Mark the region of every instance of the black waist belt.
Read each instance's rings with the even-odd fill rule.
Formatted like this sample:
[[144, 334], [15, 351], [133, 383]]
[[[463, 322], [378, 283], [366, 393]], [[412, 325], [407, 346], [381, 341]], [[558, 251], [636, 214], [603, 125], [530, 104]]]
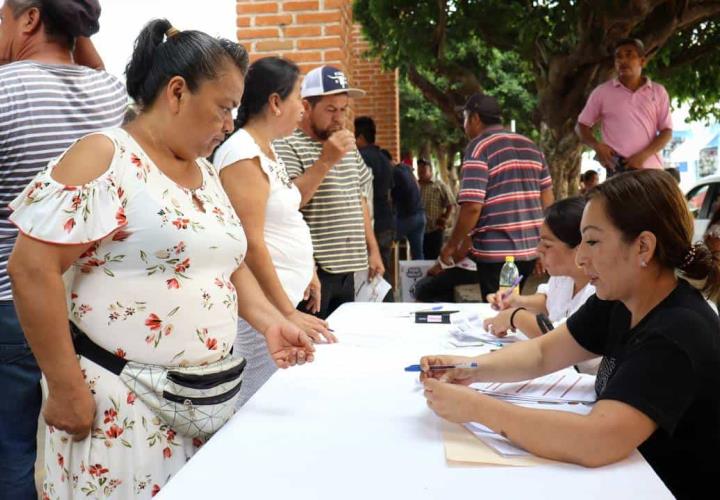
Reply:
[[115, 374], [119, 376], [125, 366], [127, 361], [95, 344], [89, 337], [72, 322], [69, 322], [74, 346], [76, 353], [84, 357]]

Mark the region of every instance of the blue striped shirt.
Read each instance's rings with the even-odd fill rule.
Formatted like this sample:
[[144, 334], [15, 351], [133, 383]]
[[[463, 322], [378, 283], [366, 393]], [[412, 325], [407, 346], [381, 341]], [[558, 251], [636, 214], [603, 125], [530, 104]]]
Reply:
[[516, 260], [533, 260], [536, 256], [536, 250], [539, 240], [539, 230], [544, 220], [541, 192], [552, 188], [552, 181], [543, 154], [531, 140], [519, 134], [512, 133], [499, 127], [491, 127], [470, 142], [466, 149], [463, 162], [461, 187], [458, 196], [458, 203], [483, 203], [480, 217], [473, 232], [473, 247], [470, 253], [477, 262], [490, 263], [503, 262], [506, 256], [514, 256]]
[[8, 219], [10, 212], [8, 204], [17, 197], [36, 174], [47, 166], [48, 162], [62, 153], [76, 140], [90, 133], [101, 129], [119, 126], [122, 122], [128, 100], [123, 84], [115, 77], [105, 72], [79, 66], [48, 64], [31, 61], [20, 61], [0, 66], [0, 300], [11, 300], [12, 296], [7, 271], [7, 261], [17, 237], [17, 230]]

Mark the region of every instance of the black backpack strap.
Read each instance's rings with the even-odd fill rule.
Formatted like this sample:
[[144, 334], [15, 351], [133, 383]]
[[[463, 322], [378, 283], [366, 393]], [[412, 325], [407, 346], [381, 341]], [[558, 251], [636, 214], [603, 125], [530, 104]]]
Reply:
[[81, 330], [70, 320], [70, 329], [72, 334], [74, 347], [77, 354], [82, 356], [117, 375], [121, 373], [127, 363], [127, 361], [104, 349], [96, 344]]
[[547, 333], [555, 328], [553, 324], [546, 315], [542, 314], [538, 314], [536, 317], [536, 321], [542, 333], [543, 334]]

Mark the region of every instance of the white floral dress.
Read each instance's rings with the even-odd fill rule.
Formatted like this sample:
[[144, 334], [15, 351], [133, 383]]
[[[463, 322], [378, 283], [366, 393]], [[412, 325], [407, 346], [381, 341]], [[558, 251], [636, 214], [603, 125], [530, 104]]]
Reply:
[[[180, 186], [164, 175], [126, 131], [118, 129], [101, 132], [116, 145], [111, 167], [96, 180], [79, 187], [61, 185], [50, 177], [54, 162], [34, 180], [12, 204], [12, 220], [27, 236], [56, 244], [95, 243], [77, 261], [69, 290], [70, 318], [99, 346], [126, 359], [157, 365], [195, 365], [218, 360], [229, 353], [236, 335], [237, 297], [229, 278], [242, 262], [247, 247], [244, 232], [211, 164], [198, 160], [204, 184], [193, 192]], [[67, 433], [48, 427], [45, 450], [44, 498], [150, 498], [186, 463], [203, 441], [180, 437], [129, 391], [116, 375], [81, 357], [80, 363], [95, 398], [97, 411], [91, 437], [75, 444]]]

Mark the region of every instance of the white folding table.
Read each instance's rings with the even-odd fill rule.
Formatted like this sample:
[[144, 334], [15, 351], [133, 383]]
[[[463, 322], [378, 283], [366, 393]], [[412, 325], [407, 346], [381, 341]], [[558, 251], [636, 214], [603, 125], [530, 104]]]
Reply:
[[[430, 499], [478, 498], [495, 499], [541, 498], [552, 499], [672, 499], [672, 495], [638, 452], [619, 463], [595, 469], [560, 463], [530, 467], [515, 467], [482, 465], [456, 466], [446, 463], [439, 419], [427, 408], [416, 374], [403, 372], [404, 366], [417, 362], [422, 354], [459, 352], [448, 344], [448, 325], [416, 325], [409, 315], [410, 311], [428, 308], [433, 305], [352, 303], [343, 305], [328, 319], [340, 340], [338, 344], [318, 346], [315, 363], [280, 371], [216, 434], [160, 492], [160, 499], [305, 499], [309, 500]], [[485, 304], [447, 304], [446, 309], [475, 310], [487, 315], [492, 313]], [[464, 347], [462, 354], [474, 354], [482, 349]]]

